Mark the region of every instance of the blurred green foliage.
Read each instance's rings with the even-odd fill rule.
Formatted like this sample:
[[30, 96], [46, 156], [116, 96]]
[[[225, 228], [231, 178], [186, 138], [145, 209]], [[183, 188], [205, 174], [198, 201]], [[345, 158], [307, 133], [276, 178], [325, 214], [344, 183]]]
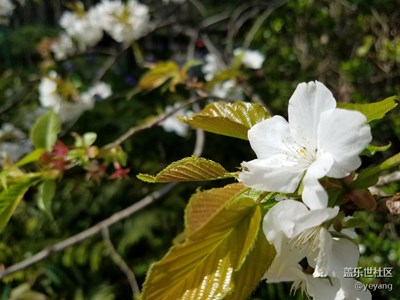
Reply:
[[[294, 0], [275, 9], [257, 32], [249, 48], [259, 50], [267, 56], [261, 73], [251, 76], [249, 82], [273, 113], [285, 115], [288, 99], [299, 82], [319, 79], [332, 90], [339, 101], [365, 103], [400, 94], [400, 20], [398, 16], [399, 1], [370, 0], [366, 1], [332, 1]], [[50, 245], [82, 231], [137, 201], [160, 186], [140, 182], [134, 175], [140, 172], [154, 174], [173, 161], [192, 154], [195, 137], [194, 131], [184, 138], [156, 127], [137, 134], [122, 145], [128, 154], [128, 166], [131, 170], [130, 178], [122, 181], [85, 182], [83, 171], [73, 170], [59, 182], [52, 209], [54, 221], [38, 209], [36, 193], [28, 192], [0, 239], [0, 268], [14, 264]], [[6, 277], [0, 284], [0, 299], [126, 299], [132, 295], [126, 277], [110, 258], [101, 237], [94, 237], [25, 270]], [[161, 111], [166, 105], [185, 100], [190, 94], [178, 89], [178, 94], [164, 93], [156, 90], [143, 94], [131, 96], [132, 82], [137, 80], [145, 70], [139, 67], [132, 54], [128, 52], [115, 63], [105, 78], [117, 92], [107, 101], [99, 102], [93, 110], [87, 112], [70, 128], [79, 133], [98, 132], [97, 145], [102, 146], [114, 140], [134, 125]], [[133, 270], [141, 284], [149, 266], [163, 256], [183, 227], [183, 210], [191, 194], [195, 191], [197, 184], [181, 184], [164, 199], [110, 228], [111, 238], [117, 250]], [[0, 83], [0, 122], [13, 122], [28, 131], [33, 121], [24, 117], [33, 110], [37, 97], [35, 90], [39, 76], [37, 68], [40, 59], [34, 48], [42, 37], [55, 36], [57, 29], [29, 24], [18, 27], [1, 28], [8, 33], [1, 41], [3, 52], [2, 62], [9, 58], [12, 69], [5, 70], [7, 66], [1, 63], [2, 72]], [[364, 267], [393, 267], [394, 277], [382, 280], [396, 287], [400, 286], [400, 275], [399, 219], [379, 211], [364, 214], [369, 226], [360, 230], [359, 242], [366, 248], [359, 264]], [[234, 171], [242, 161], [253, 158], [248, 142], [206, 133], [206, 145], [203, 156], [221, 163], [227, 170]], [[72, 80], [82, 81], [82, 86], [92, 79], [106, 58], [100, 53], [89, 53], [61, 63], [58, 68]], [[378, 145], [392, 144], [387, 157], [400, 148], [400, 113], [398, 109], [372, 125], [374, 138]], [[267, 285], [261, 282], [251, 299], [288, 299], [289, 284]], [[225, 46], [221, 41], [226, 35], [227, 22], [208, 28], [210, 38], [219, 48]], [[209, 16], [222, 11], [232, 15], [237, 8], [233, 3], [229, 5], [205, 1]], [[243, 23], [234, 40], [235, 46], [240, 46], [257, 16]], [[377, 289], [372, 298], [397, 299], [396, 293]], [[198, 14], [189, 21], [182, 15], [187, 26], [195, 26], [202, 20]], [[399, 184], [393, 184], [385, 191], [391, 195], [399, 191]], [[165, 51], [158, 49], [163, 59], [172, 57], [174, 50]], [[215, 182], [201, 184], [202, 189], [223, 185]], [[62, 139], [72, 144], [73, 138], [64, 131]], [[379, 154], [370, 163], [381, 161], [387, 156]], [[160, 40], [171, 38], [168, 32], [161, 32]], [[145, 54], [147, 43], [143, 41], [142, 47]]]

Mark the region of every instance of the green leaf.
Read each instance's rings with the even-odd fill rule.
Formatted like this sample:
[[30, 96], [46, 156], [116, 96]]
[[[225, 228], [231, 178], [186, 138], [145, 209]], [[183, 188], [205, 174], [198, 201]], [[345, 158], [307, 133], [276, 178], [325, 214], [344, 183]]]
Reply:
[[33, 183], [30, 179], [26, 178], [12, 185], [7, 189], [3, 190], [0, 194], [0, 232], [2, 232], [12, 215], [14, 211], [23, 197], [26, 192]]
[[261, 229], [258, 233], [256, 241], [252, 249], [246, 258], [246, 260], [242, 266], [238, 271], [233, 273], [233, 277], [232, 279], [235, 284], [235, 288], [223, 299], [228, 300], [247, 299], [251, 293], [257, 286], [259, 282], [272, 262], [276, 254], [275, 248], [267, 242], [264, 232]]
[[[144, 285], [142, 300], [153, 299], [161, 300], [180, 299], [224, 299], [230, 294], [239, 293], [249, 293], [250, 289], [242, 284], [249, 284], [252, 288], [258, 283], [263, 273], [269, 266], [267, 260], [260, 259], [254, 256], [262, 253], [261, 247], [266, 246], [258, 243], [260, 224], [262, 218], [260, 206], [246, 192], [242, 192], [229, 199], [230, 195], [225, 196], [227, 200], [222, 209], [209, 219], [207, 223], [192, 234], [181, 244], [173, 246], [163, 259], [151, 267]], [[257, 261], [262, 272], [247, 271], [255, 265]], [[264, 250], [269, 258], [273, 258], [267, 246]], [[223, 195], [214, 191], [217, 197]], [[242, 299], [246, 298], [233, 298], [230, 299]]]
[[55, 194], [56, 190], [56, 182], [53, 180], [49, 180], [40, 184], [38, 188], [39, 193], [38, 196], [38, 205], [40, 209], [47, 213], [50, 218], [53, 219], [51, 208], [51, 204]]
[[356, 180], [351, 183], [351, 187], [356, 188], [367, 188], [375, 184], [378, 180], [378, 173], [388, 169], [393, 168], [400, 165], [400, 153], [397, 153], [397, 154], [391, 157], [383, 162], [379, 165], [377, 166], [368, 168], [360, 172], [357, 177]]
[[166, 62], [162, 62], [158, 63], [151, 69], [142, 76], [138, 84], [139, 88], [143, 90], [152, 90], [158, 88], [169, 80], [170, 80], [169, 86], [171, 92], [175, 91], [175, 86], [180, 83], [183, 83], [186, 78], [186, 74], [180, 70], [179, 66], [174, 62], [168, 61]]
[[40, 157], [41, 158], [45, 151], [44, 149], [38, 148], [40, 149], [36, 149], [31, 152], [23, 157], [13, 165], [16, 167], [20, 167], [27, 164], [39, 161]]
[[371, 121], [383, 118], [387, 113], [397, 106], [398, 96], [393, 96], [385, 99], [381, 101], [367, 104], [361, 104], [343, 103], [338, 103], [338, 107], [340, 108], [359, 111], [365, 115], [367, 119], [367, 122], [371, 122]]
[[136, 177], [143, 181], [153, 183], [181, 182], [190, 181], [200, 181], [221, 179], [230, 177], [234, 176], [226, 170], [219, 164], [213, 161], [203, 158], [193, 157], [188, 157], [175, 162], [166, 167], [166, 168], [154, 176], [146, 174], [140, 174]]
[[186, 235], [191, 235], [199, 229], [204, 225], [217, 213], [221, 210], [226, 202], [234, 196], [245, 189], [244, 185], [240, 183], [236, 183], [230, 184], [222, 188], [218, 188], [212, 189], [205, 191], [198, 192], [191, 197], [187, 206], [185, 210], [185, 230]]
[[376, 146], [369, 144], [366, 149], [365, 149], [361, 155], [365, 155], [366, 156], [371, 157], [377, 153], [375, 152], [383, 152], [390, 148], [391, 147], [391, 143], [389, 141], [389, 144], [382, 146]]
[[209, 132], [247, 140], [247, 131], [255, 124], [270, 117], [268, 111], [260, 105], [252, 103], [244, 102], [227, 103], [223, 102], [216, 102], [206, 106], [201, 112], [185, 117], [177, 117], [182, 121], [193, 127], [202, 129]]
[[56, 142], [58, 133], [61, 131], [61, 123], [59, 118], [56, 113], [50, 110], [48, 112], [38, 118], [32, 128], [30, 134], [30, 138], [35, 148], [43, 148], [47, 151], [51, 151], [53, 146]]

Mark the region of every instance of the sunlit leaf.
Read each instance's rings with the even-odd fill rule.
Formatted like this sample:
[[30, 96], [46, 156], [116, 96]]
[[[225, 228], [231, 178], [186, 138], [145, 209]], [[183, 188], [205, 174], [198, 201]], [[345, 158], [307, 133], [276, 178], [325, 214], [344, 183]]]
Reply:
[[203, 158], [193, 157], [188, 157], [175, 162], [166, 167], [166, 168], [154, 176], [146, 174], [140, 174], [136, 176], [143, 181], [153, 183], [180, 182], [189, 181], [196, 181], [213, 180], [231, 177], [234, 176], [226, 170], [219, 164], [213, 161]]
[[53, 180], [48, 180], [39, 185], [38, 190], [39, 191], [38, 196], [38, 204], [39, 208], [49, 215], [52, 218], [51, 204], [55, 194], [56, 190], [56, 182]]
[[351, 110], [356, 110], [362, 113], [366, 116], [368, 122], [379, 119], [383, 118], [387, 113], [397, 106], [398, 96], [393, 96], [385, 99], [381, 101], [372, 103], [364, 104], [343, 103], [338, 103], [338, 107]]
[[53, 146], [56, 142], [58, 133], [61, 131], [61, 123], [59, 118], [56, 113], [50, 110], [48, 112], [38, 118], [35, 123], [31, 130], [30, 134], [30, 138], [35, 148], [42, 148], [48, 151], [51, 151]]
[[169, 80], [170, 80], [169, 85], [170, 91], [175, 91], [175, 86], [180, 83], [183, 83], [186, 78], [186, 74], [182, 71], [176, 63], [171, 61], [163, 62], [158, 63], [151, 69], [142, 76], [138, 84], [139, 88], [143, 90], [152, 90], [158, 88]]
[[356, 179], [351, 185], [354, 188], [367, 188], [374, 185], [378, 180], [378, 174], [383, 171], [389, 169], [396, 167], [400, 165], [400, 153], [397, 154], [389, 158], [377, 166], [368, 168], [364, 170], [359, 173]]
[[249, 253], [243, 265], [238, 271], [233, 273], [233, 281], [236, 287], [223, 299], [226, 300], [247, 299], [251, 293], [257, 286], [259, 282], [271, 264], [276, 254], [275, 248], [267, 242], [264, 232], [260, 229], [255, 243], [252, 249]]
[[[259, 236], [261, 217], [261, 207], [245, 191], [228, 200], [220, 211], [213, 216], [207, 223], [191, 235], [182, 244], [174, 245], [163, 259], [151, 267], [144, 285], [142, 300], [153, 299], [223, 299], [228, 295], [234, 293], [234, 289], [247, 289], [240, 284], [249, 284], [243, 276], [248, 276], [251, 282], [250, 286], [254, 287], [260, 279], [259, 271], [257, 275], [242, 272], [250, 267], [245, 264], [249, 263], [251, 268], [255, 261], [255, 256], [251, 255], [251, 261], [246, 260], [255, 248], [257, 255], [261, 247], [256, 245], [256, 241]], [[259, 267], [264, 271], [269, 267], [267, 263]], [[266, 261], [260, 259], [257, 263], [262, 264]]]
[[11, 217], [14, 211], [23, 197], [26, 192], [32, 184], [31, 180], [26, 178], [12, 185], [7, 189], [3, 190], [0, 194], [0, 232], [3, 230]]
[[180, 120], [195, 128], [200, 128], [206, 131], [219, 134], [242, 139], [247, 140], [247, 132], [252, 126], [261, 121], [270, 117], [268, 111], [260, 105], [252, 103], [244, 102], [227, 103], [223, 102], [216, 102], [206, 106], [201, 112], [185, 117], [179, 117]]
[[240, 183], [234, 183], [226, 186], [222, 188], [217, 188], [209, 190], [198, 192], [191, 197], [185, 211], [185, 223], [186, 235], [191, 235], [204, 225], [217, 213], [221, 210], [226, 202], [234, 196], [245, 189], [244, 185]]

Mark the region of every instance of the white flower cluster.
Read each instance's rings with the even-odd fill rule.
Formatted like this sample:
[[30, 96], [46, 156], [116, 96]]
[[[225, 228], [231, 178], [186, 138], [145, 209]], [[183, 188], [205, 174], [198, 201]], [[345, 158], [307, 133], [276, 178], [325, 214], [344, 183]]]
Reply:
[[[239, 100], [243, 98], [243, 92], [242, 88], [237, 85], [235, 80], [230, 79], [214, 85], [212, 90], [211, 95], [222, 98], [231, 98]], [[252, 69], [260, 69], [265, 59], [264, 55], [256, 50], [245, 50], [238, 48], [233, 51], [234, 59], [239, 59], [241, 64], [247, 68]], [[205, 63], [202, 68], [206, 81], [212, 81], [217, 74], [226, 70], [224, 63], [214, 54], [210, 53], [205, 56]]]
[[0, 0], [0, 16], [2, 17], [6, 17], [10, 16], [15, 8], [14, 4], [9, 0]]
[[[188, 132], [189, 126], [184, 123], [178, 120], [176, 116], [187, 116], [193, 113], [191, 112], [193, 111], [182, 109], [180, 109], [164, 120], [161, 124], [161, 125], [166, 132], [174, 132], [178, 135], [182, 137], [186, 136]], [[165, 113], [169, 113], [176, 109], [181, 105], [178, 103], [176, 103], [172, 106], [167, 106], [165, 110]]]
[[32, 146], [26, 134], [21, 130], [17, 128], [12, 124], [8, 123], [3, 123], [0, 132], [0, 165], [3, 164], [3, 159], [6, 157], [13, 162], [15, 162], [24, 155], [30, 152], [32, 148]]
[[81, 94], [74, 97], [73, 101], [66, 101], [60, 92], [59, 82], [62, 81], [56, 72], [52, 71], [48, 76], [42, 78], [39, 87], [39, 103], [45, 108], [51, 108], [58, 114], [62, 122], [66, 122], [77, 119], [84, 111], [93, 108], [96, 100], [101, 100], [107, 98], [112, 94], [110, 86], [103, 82], [99, 82]]
[[271, 266], [265, 275], [267, 282], [293, 281], [292, 290], [299, 288], [315, 299], [371, 299], [371, 294], [367, 291], [356, 291], [355, 286], [355, 279], [344, 277], [344, 267], [356, 267], [359, 257], [359, 248], [345, 235], [349, 232], [341, 231], [342, 237], [330, 234], [334, 230], [327, 225], [338, 215], [339, 207], [328, 207], [328, 194], [318, 180], [323, 177], [342, 178], [358, 168], [361, 163], [359, 155], [372, 139], [370, 128], [366, 123], [366, 118], [362, 113], [337, 108], [335, 99], [329, 90], [321, 82], [300, 83], [289, 101], [289, 122], [280, 116], [275, 116], [258, 123], [249, 130], [248, 135], [251, 146], [258, 158], [241, 164], [243, 168], [238, 177], [245, 185], [259, 190], [288, 193], [294, 193], [302, 182], [302, 202], [291, 199], [280, 200], [275, 206], [268, 211], [264, 219], [263, 229], [268, 241], [275, 247], [277, 254]]
[[150, 29], [150, 23], [149, 10], [147, 6], [134, 0], [130, 0], [126, 2], [104, 0], [87, 11], [79, 11], [75, 12], [69, 11], [64, 12], [60, 20], [60, 25], [65, 31], [51, 47], [52, 52], [57, 60], [63, 59], [77, 52], [81, 52], [96, 45], [102, 38], [104, 32], [111, 36], [116, 42], [128, 44], [144, 35]]

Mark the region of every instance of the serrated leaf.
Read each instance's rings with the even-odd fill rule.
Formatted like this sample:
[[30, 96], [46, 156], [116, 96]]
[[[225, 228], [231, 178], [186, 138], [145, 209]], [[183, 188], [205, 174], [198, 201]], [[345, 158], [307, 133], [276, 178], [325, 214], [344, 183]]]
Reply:
[[260, 105], [252, 103], [244, 102], [227, 103], [223, 102], [216, 102], [206, 106], [201, 112], [189, 116], [179, 117], [180, 120], [193, 127], [202, 129], [209, 132], [242, 139], [247, 140], [247, 133], [250, 128], [257, 123], [270, 117], [268, 111]]
[[49, 180], [42, 183], [38, 186], [38, 205], [41, 210], [42, 210], [49, 215], [48, 216], [52, 219], [53, 218], [51, 208], [51, 204], [55, 194], [56, 190], [56, 182], [53, 180]]
[[139, 88], [143, 90], [152, 90], [158, 88], [169, 80], [170, 80], [169, 87], [171, 92], [175, 91], [175, 86], [180, 83], [183, 83], [186, 78], [186, 74], [180, 70], [179, 66], [174, 62], [168, 61], [166, 62], [162, 62], [158, 63], [151, 69], [142, 76], [138, 84]]
[[351, 187], [354, 188], [367, 188], [375, 184], [378, 180], [378, 173], [379, 173], [385, 170], [396, 167], [400, 165], [400, 153], [397, 153], [397, 154], [389, 158], [377, 166], [368, 168], [360, 172], [357, 177], [356, 180], [351, 183]]
[[226, 170], [219, 164], [213, 161], [203, 158], [193, 157], [188, 157], [175, 162], [166, 167], [166, 168], [154, 176], [146, 174], [142, 174], [136, 175], [140, 180], [151, 183], [183, 182], [188, 181], [198, 181], [213, 180], [231, 177], [234, 176]]
[[267, 242], [264, 232], [260, 230], [253, 248], [248, 255], [242, 267], [238, 271], [233, 273], [233, 281], [236, 287], [223, 299], [226, 300], [247, 299], [251, 293], [257, 286], [259, 282], [271, 264], [276, 254], [275, 248]]
[[42, 148], [47, 151], [51, 151], [53, 146], [56, 142], [58, 133], [61, 131], [61, 122], [59, 118], [56, 113], [50, 110], [48, 112], [38, 118], [35, 123], [30, 133], [30, 138], [35, 148]]
[[226, 202], [234, 196], [246, 188], [243, 184], [239, 183], [233, 183], [235, 184], [230, 184], [222, 188], [217, 188], [205, 191], [198, 192], [191, 197], [187, 206], [185, 210], [185, 232], [187, 236], [191, 235], [199, 229], [204, 225], [217, 213], [221, 210]]
[[[144, 285], [142, 300], [155, 299], [162, 300], [179, 299], [222, 299], [232, 292], [236, 285], [234, 275], [245, 265], [246, 259], [254, 247], [259, 232], [261, 217], [261, 209], [254, 199], [250, 198], [243, 192], [227, 201], [223, 208], [201, 228], [188, 237], [186, 241], [181, 244], [173, 246], [163, 259], [151, 267]], [[257, 283], [259, 278], [254, 279]]]
[[358, 111], [362, 113], [366, 116], [368, 122], [379, 119], [383, 118], [387, 113], [397, 106], [398, 96], [393, 96], [385, 99], [381, 101], [376, 102], [367, 104], [362, 104], [342, 103], [338, 103], [338, 107], [341, 108]]
[[0, 232], [2, 232], [12, 215], [14, 211], [23, 197], [26, 192], [32, 184], [32, 181], [29, 179], [24, 179], [12, 185], [7, 189], [3, 190], [0, 194]]

